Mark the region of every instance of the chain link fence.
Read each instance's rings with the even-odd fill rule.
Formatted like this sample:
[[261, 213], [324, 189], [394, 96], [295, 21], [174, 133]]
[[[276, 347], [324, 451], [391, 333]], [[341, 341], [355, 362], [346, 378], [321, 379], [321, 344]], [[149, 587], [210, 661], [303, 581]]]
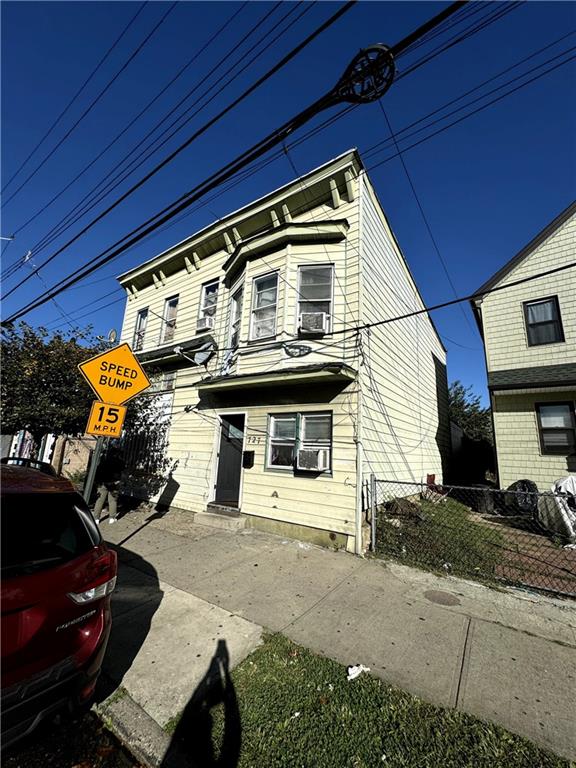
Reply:
[[576, 527], [576, 496], [569, 494], [495, 490], [490, 488], [396, 482], [377, 479], [372, 475], [365, 490], [371, 525], [371, 548], [375, 556], [393, 558], [405, 564], [494, 584], [503, 583], [576, 597], [576, 550], [574, 542]]

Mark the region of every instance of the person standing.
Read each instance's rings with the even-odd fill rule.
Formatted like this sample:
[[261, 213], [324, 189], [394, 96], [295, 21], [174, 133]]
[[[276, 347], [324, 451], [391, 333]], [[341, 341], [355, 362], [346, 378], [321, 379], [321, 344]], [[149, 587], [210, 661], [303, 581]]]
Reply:
[[117, 504], [119, 493], [120, 481], [125, 464], [120, 451], [116, 446], [110, 446], [106, 454], [99, 464], [96, 474], [96, 480], [98, 496], [95, 504], [93, 513], [97, 524], [100, 524], [100, 518], [105, 504], [108, 502], [109, 524], [114, 524], [117, 520]]

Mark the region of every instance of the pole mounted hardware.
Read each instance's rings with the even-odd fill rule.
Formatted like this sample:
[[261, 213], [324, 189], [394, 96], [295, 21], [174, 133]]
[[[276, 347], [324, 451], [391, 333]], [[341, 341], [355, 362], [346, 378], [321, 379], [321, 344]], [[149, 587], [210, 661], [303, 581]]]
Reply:
[[335, 98], [335, 103], [346, 101], [351, 103], [362, 104], [370, 103], [380, 98], [388, 91], [394, 80], [396, 68], [393, 55], [389, 47], [382, 44], [375, 44], [363, 49], [355, 56], [332, 91]]

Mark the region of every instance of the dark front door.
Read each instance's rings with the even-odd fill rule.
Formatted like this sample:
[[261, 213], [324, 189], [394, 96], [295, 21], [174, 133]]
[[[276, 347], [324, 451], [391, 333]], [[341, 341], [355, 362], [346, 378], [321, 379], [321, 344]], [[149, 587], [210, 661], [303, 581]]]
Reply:
[[239, 507], [239, 495], [242, 466], [242, 458], [245, 416], [241, 415], [221, 415], [221, 428], [215, 498], [216, 502], [226, 506]]

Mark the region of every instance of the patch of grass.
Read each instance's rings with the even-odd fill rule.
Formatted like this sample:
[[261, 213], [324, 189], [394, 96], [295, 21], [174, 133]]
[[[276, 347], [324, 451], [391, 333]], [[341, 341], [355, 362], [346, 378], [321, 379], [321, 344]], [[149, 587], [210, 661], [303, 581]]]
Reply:
[[172, 735], [175, 731], [178, 724], [182, 716], [182, 712], [177, 715], [172, 717], [164, 724], [163, 729], [167, 734]]
[[[373, 768], [380, 766], [391, 768], [543, 768], [569, 768], [566, 761], [503, 729], [457, 711], [435, 707], [366, 674], [349, 683], [343, 666], [297, 646], [282, 636], [276, 635], [269, 638], [231, 674], [238, 703], [241, 727], [241, 752], [238, 763], [239, 768], [262, 766], [270, 768]], [[223, 706], [212, 708], [212, 737], [216, 755], [225, 737], [226, 725]]]
[[496, 582], [496, 568], [502, 562], [505, 540], [499, 532], [473, 519], [468, 508], [454, 499], [448, 498], [438, 503], [421, 500], [411, 502], [418, 515], [393, 518], [387, 515], [385, 511], [381, 512], [377, 524], [377, 555], [392, 556], [407, 564], [417, 566], [438, 572], [446, 572], [487, 582]]

